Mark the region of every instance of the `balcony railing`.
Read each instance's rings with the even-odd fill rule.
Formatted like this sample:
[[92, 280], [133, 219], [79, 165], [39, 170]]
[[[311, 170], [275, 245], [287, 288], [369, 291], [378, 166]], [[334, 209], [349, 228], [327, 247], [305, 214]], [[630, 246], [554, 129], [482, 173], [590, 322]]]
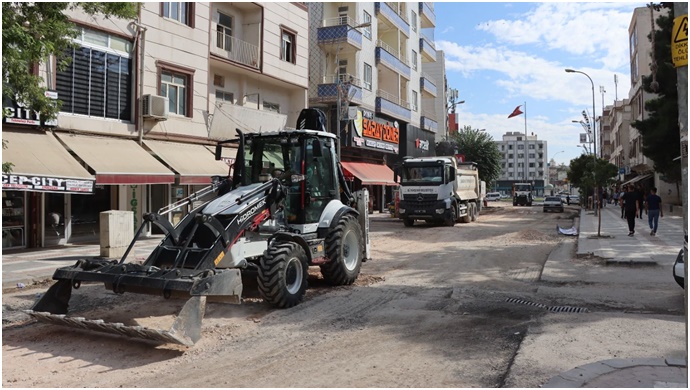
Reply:
[[375, 11], [377, 15], [379, 14], [384, 16], [392, 25], [396, 27], [405, 34], [408, 38], [410, 34], [410, 25], [408, 20], [406, 16], [400, 14], [396, 6], [392, 6], [388, 3], [382, 2], [375, 2]]
[[[310, 104], [336, 102], [338, 97], [338, 91], [337, 74], [323, 77], [322, 83], [318, 85], [317, 92], [317, 98], [310, 98]], [[362, 87], [361, 80], [353, 75], [347, 74], [340, 74], [341, 84], [341, 92], [349, 97], [350, 97], [349, 101], [356, 104], [362, 104]]]
[[377, 40], [376, 57], [377, 63], [382, 63], [394, 71], [409, 79], [411, 73], [411, 69], [409, 64], [405, 57], [381, 40]]
[[423, 91], [427, 92], [433, 96], [436, 97], [438, 92], [434, 80], [426, 74], [424, 72], [420, 81], [420, 86], [422, 90]]
[[408, 121], [411, 119], [410, 103], [398, 97], [383, 90], [376, 90], [376, 112]]
[[436, 51], [434, 45], [424, 38], [420, 38], [420, 51], [422, 54], [422, 58], [430, 62], [436, 62]]
[[219, 31], [217, 31], [215, 45], [213, 52], [231, 61], [239, 63], [259, 70], [259, 47], [251, 44]]
[[419, 13], [421, 17], [422, 27], [434, 27], [436, 18], [435, 15], [433, 3], [427, 2], [419, 2]]
[[431, 118], [426, 116], [422, 116], [420, 119], [420, 124], [421, 128], [427, 130], [435, 132], [437, 132], [438, 128], [438, 123], [434, 120]]

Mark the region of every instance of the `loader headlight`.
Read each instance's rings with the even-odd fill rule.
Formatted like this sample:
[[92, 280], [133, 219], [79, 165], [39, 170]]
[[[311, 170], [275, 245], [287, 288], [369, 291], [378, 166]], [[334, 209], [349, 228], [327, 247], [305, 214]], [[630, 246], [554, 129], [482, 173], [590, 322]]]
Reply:
[[439, 215], [444, 213], [445, 209], [440, 208], [442, 209], [437, 209], [435, 210], [438, 215], [439, 213]]
[[291, 182], [294, 183], [298, 183], [305, 180], [305, 175], [292, 175], [291, 178]]

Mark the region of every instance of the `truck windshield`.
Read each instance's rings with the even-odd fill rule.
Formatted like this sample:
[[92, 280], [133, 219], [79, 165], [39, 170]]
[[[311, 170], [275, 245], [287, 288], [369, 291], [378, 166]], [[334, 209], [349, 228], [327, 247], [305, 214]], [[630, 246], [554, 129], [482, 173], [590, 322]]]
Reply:
[[443, 167], [438, 165], [431, 166], [427, 165], [425, 166], [405, 166], [402, 171], [401, 184], [404, 185], [437, 185], [443, 183]]
[[515, 186], [515, 190], [518, 191], [530, 191], [530, 185], [528, 184], [516, 184]]

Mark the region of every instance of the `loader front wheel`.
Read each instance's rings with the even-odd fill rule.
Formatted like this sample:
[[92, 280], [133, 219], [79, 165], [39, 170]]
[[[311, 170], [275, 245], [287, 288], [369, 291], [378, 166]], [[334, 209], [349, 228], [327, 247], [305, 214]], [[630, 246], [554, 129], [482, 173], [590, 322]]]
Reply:
[[307, 288], [308, 266], [306, 253], [301, 246], [293, 242], [273, 242], [261, 260], [257, 279], [259, 292], [263, 300], [279, 308], [288, 308], [296, 305], [303, 299]]
[[364, 249], [364, 244], [361, 229], [355, 217], [348, 215], [344, 215], [340, 220], [336, 226], [331, 230], [326, 238], [326, 249], [329, 262], [320, 266], [321, 272], [326, 282], [332, 285], [350, 285], [356, 280], [360, 272]]

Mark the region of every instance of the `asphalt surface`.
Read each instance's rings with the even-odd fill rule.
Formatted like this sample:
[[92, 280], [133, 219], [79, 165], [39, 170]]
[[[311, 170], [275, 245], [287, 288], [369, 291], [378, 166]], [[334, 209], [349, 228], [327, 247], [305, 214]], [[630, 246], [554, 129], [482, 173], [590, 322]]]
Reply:
[[[626, 219], [620, 218], [620, 208], [609, 205], [601, 210], [601, 230], [598, 229], [598, 217], [590, 210], [581, 209], [575, 226], [578, 231], [577, 256], [594, 256], [606, 259], [607, 263], [638, 264], [648, 264], [667, 263], [676, 257], [683, 244], [683, 210], [676, 207], [673, 213], [666, 212], [660, 220], [658, 234], [650, 237], [646, 217], [637, 220], [636, 234], [629, 238]], [[583, 388], [588, 387], [611, 388], [688, 388], [687, 363], [686, 359], [665, 359], [641, 356], [633, 359], [609, 359], [573, 368], [550, 379], [543, 387]], [[101, 248], [96, 244], [85, 244], [2, 253], [2, 291], [10, 291], [49, 280], [56, 268], [73, 264], [80, 258], [98, 257]], [[151, 237], [137, 242], [129, 256], [143, 260], [160, 241], [160, 237]], [[555, 261], [550, 259], [545, 265], [542, 275], [547, 278], [550, 273], [558, 273], [568, 267], [571, 262]], [[391, 218], [386, 214], [372, 214], [372, 218]], [[601, 236], [606, 236], [606, 240], [596, 239]], [[560, 226], [566, 229], [572, 226]]]

